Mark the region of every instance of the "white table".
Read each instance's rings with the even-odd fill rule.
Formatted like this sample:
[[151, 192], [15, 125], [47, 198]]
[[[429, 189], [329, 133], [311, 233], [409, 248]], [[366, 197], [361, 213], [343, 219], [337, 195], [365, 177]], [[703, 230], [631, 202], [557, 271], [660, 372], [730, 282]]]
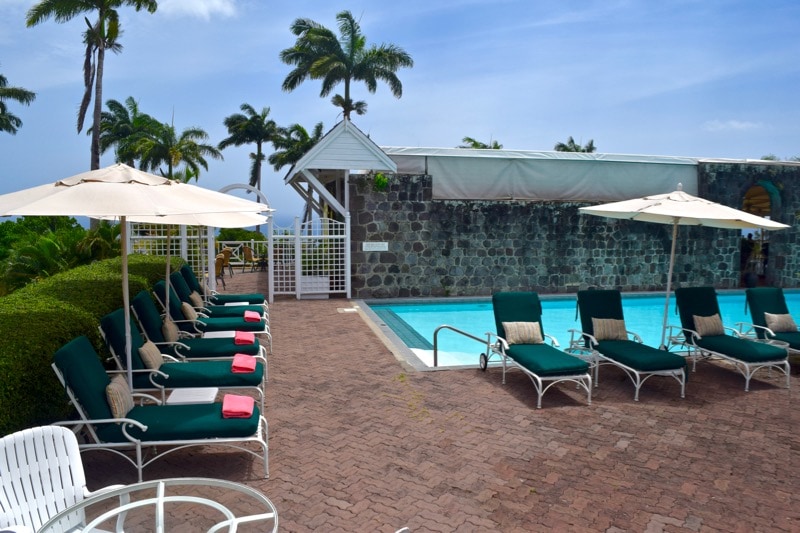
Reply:
[[214, 403], [219, 389], [216, 387], [198, 387], [196, 388], [184, 388], [174, 389], [170, 394], [166, 401], [166, 405], [200, 404], [201, 403]]
[[[275, 532], [278, 528], [278, 517], [276, 507], [265, 495], [246, 485], [219, 479], [203, 478], [173, 478], [136, 483], [95, 494], [60, 512], [43, 525], [38, 533], [64, 533], [62, 519], [77, 512], [85, 512], [91, 505], [109, 503], [113, 500], [118, 500], [118, 505], [90, 520], [85, 520], [85, 526], [70, 531], [92, 531], [100, 527], [107, 528], [113, 524], [114, 531], [124, 532], [127, 513], [137, 511], [137, 518], [142, 519], [139, 510], [151, 509], [153, 519], [152, 526], [137, 522], [136, 527], [156, 532], [164, 532], [179, 525], [191, 528], [200, 525], [192, 525], [180, 516], [186, 512], [178, 510], [175, 516], [167, 517], [169, 506], [175, 504], [184, 507], [188, 504], [216, 510], [224, 519], [216, 521], [207, 531], [236, 531], [239, 525], [253, 523], [262, 523], [258, 530]], [[241, 509], [246, 509], [245, 514], [241, 514]], [[236, 497], [231, 497], [231, 493], [236, 493]], [[224, 505], [220, 500], [228, 502]]]

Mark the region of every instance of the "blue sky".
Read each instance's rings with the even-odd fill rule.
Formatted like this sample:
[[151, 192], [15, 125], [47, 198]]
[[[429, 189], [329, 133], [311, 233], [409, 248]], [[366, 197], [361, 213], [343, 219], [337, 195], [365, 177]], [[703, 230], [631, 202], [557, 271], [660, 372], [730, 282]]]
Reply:
[[[161, 0], [156, 14], [121, 10], [123, 53], [106, 55], [103, 100], [137, 98], [141, 110], [165, 122], [173, 121], [178, 130], [195, 125], [206, 130], [215, 145], [227, 135], [222, 121], [246, 102], [258, 109], [267, 106], [279, 126], [298, 122], [308, 129], [321, 120], [329, 130], [341, 117], [328, 98], [319, 98], [320, 83], [310, 80], [291, 93], [282, 92], [281, 83], [291, 68], [278, 59], [279, 52], [295, 42], [288, 28], [294, 19], [305, 16], [334, 29], [336, 12], [348, 8], [359, 20], [369, 43], [395, 43], [411, 54], [416, 66], [398, 72], [405, 93], [398, 101], [383, 84], [371, 95], [361, 83], [353, 87], [353, 98], [368, 101], [368, 113], [352, 121], [381, 146], [454, 147], [467, 135], [487, 142], [493, 138], [509, 149], [550, 150], [570, 135], [583, 144], [592, 138], [600, 153], [612, 153], [756, 159], [771, 153], [783, 158], [800, 155], [798, 88], [800, 84], [800, 4], [795, 0], [581, 0], [573, 2], [530, 0], [409, 0], [404, 2], [217, 0]], [[38, 93], [32, 106], [10, 105], [24, 124], [17, 135], [0, 134], [0, 194], [48, 182], [89, 169], [89, 137], [76, 132], [76, 115], [82, 92], [82, 17], [61, 25], [50, 20], [32, 29], [25, 26], [25, 13], [35, 2], [28, 0], [0, 0], [0, 71], [10, 83]], [[225, 149], [223, 162], [211, 160], [209, 170], [200, 176], [199, 185], [214, 189], [248, 180], [250, 147]], [[284, 225], [300, 212], [301, 201], [283, 182], [284, 173], [266, 169], [263, 189]], [[101, 160], [103, 166], [115, 162], [110, 151]]]

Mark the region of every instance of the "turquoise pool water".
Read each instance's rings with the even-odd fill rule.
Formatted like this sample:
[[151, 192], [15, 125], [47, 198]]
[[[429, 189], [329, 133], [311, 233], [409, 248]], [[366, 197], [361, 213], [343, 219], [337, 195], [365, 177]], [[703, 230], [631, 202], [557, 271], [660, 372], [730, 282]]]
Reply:
[[[369, 307], [386, 327], [427, 367], [433, 366], [433, 336], [437, 327], [445, 324], [484, 339], [486, 332], [495, 332], [492, 305], [490, 299], [449, 301], [435, 300], [385, 304], [378, 302], [368, 302]], [[660, 344], [664, 302], [664, 296], [655, 294], [641, 295], [623, 295], [623, 303], [627, 328], [639, 334], [648, 345], [656, 346]], [[555, 337], [563, 349], [568, 346], [570, 338], [569, 329], [580, 329], [575, 295], [550, 297], [542, 295], [543, 308], [542, 325], [545, 333]], [[441, 330], [438, 335], [438, 366], [477, 366], [479, 354], [484, 350], [480, 343], [448, 330]], [[737, 322], [751, 322], [749, 312], [745, 312], [745, 292], [732, 292], [718, 292], [718, 300], [724, 325], [734, 327]], [[794, 312], [795, 322], [800, 322], [800, 291], [785, 291], [788, 308]], [[669, 306], [668, 324], [680, 324], [672, 297]]]

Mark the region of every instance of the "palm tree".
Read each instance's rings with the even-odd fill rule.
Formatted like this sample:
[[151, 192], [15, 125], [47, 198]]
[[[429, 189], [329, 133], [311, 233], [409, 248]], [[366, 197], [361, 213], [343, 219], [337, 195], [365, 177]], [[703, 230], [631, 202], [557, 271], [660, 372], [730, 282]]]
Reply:
[[[140, 158], [140, 167], [144, 170], [154, 171], [158, 169], [163, 176], [172, 179], [178, 178], [177, 167], [182, 163], [186, 166], [185, 170], [180, 171], [181, 179], [199, 178], [200, 168], [208, 169], [206, 158], [223, 159], [221, 153], [214, 146], [201, 142], [208, 139], [208, 135], [204, 130], [195, 127], [185, 129], [178, 138], [174, 126], [165, 123], [152, 135], [144, 136], [137, 141], [133, 147]], [[166, 170], [160, 169], [161, 165], [166, 165]]]
[[277, 133], [272, 142], [276, 151], [270, 155], [268, 160], [276, 172], [286, 165], [293, 165], [303, 157], [323, 136], [323, 123], [319, 122], [314, 127], [311, 136], [306, 129], [299, 124], [293, 124], [286, 128], [279, 128]]
[[499, 150], [503, 148], [502, 144], [495, 140], [490, 140], [489, 144], [484, 143], [473, 138], [467, 136], [462, 139], [463, 144], [458, 146], [457, 148], [475, 149], [492, 149]]
[[386, 81], [394, 97], [402, 97], [402, 85], [395, 73], [400, 67], [413, 67], [413, 60], [408, 53], [396, 45], [384, 44], [367, 48], [366, 38], [350, 12], [346, 10], [336, 14], [341, 39], [327, 28], [310, 19], [304, 18], [296, 19], [290, 28], [297, 39], [293, 47], [282, 50], [279, 56], [283, 62], [296, 67], [287, 75], [282, 86], [283, 90], [292, 91], [308, 78], [322, 80], [321, 97], [327, 97], [338, 83], [344, 82], [344, 96], [335, 95], [332, 101], [337, 107], [342, 107], [344, 118], [349, 120], [351, 111], [361, 114], [366, 111], [366, 104], [362, 101], [355, 102], [351, 99], [350, 90], [351, 80], [363, 81], [370, 93], [376, 93], [378, 80]]
[[94, 90], [94, 102], [91, 141], [91, 170], [99, 169], [100, 165], [100, 128], [102, 105], [102, 87], [105, 53], [107, 49], [117, 52], [121, 51], [121, 46], [117, 41], [121, 33], [118, 10], [122, 6], [131, 6], [137, 11], [144, 9], [153, 14], [157, 8], [157, 0], [42, 0], [28, 10], [26, 20], [27, 26], [32, 27], [52, 17], [57, 23], [66, 22], [83, 13], [96, 12], [98, 17], [93, 25], [85, 18], [88, 28], [83, 34], [86, 47], [84, 70], [85, 94], [79, 109], [77, 128], [78, 132], [82, 131], [85, 117]]
[[587, 144], [583, 146], [575, 142], [572, 136], [570, 136], [566, 143], [558, 142], [554, 147], [554, 151], [567, 152], [577, 152], [592, 153], [596, 151], [596, 147], [594, 145], [593, 140], [589, 140]]
[[24, 105], [29, 105], [36, 97], [35, 93], [20, 87], [9, 87], [8, 82], [6, 77], [0, 74], [0, 130], [15, 135], [22, 122], [18, 117], [8, 111], [6, 100], [13, 100]]
[[261, 191], [261, 168], [265, 157], [262, 150], [264, 142], [271, 142], [277, 133], [278, 128], [274, 121], [268, 118], [270, 107], [264, 107], [259, 114], [251, 105], [244, 103], [239, 107], [244, 113], [237, 113], [224, 118], [224, 123], [230, 135], [219, 143], [218, 147], [221, 151], [229, 146], [239, 146], [252, 143], [256, 145], [256, 152], [250, 154], [252, 161], [250, 180], [250, 185]]
[[125, 101], [125, 105], [113, 99], [106, 101], [107, 110], [101, 114], [100, 129], [100, 145], [101, 153], [105, 153], [111, 147], [115, 148], [116, 161], [124, 163], [130, 166], [135, 166], [135, 160], [140, 158], [135, 149], [136, 145], [142, 138], [155, 135], [163, 125], [149, 115], [139, 111], [138, 102], [129, 96]]

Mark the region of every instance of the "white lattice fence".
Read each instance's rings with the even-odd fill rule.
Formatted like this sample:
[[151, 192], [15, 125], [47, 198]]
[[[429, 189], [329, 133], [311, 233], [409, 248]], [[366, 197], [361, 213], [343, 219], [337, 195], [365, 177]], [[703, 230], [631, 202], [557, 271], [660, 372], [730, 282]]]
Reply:
[[339, 293], [349, 295], [350, 291], [349, 266], [349, 223], [324, 218], [301, 224], [297, 219], [293, 228], [271, 228], [270, 281], [272, 294], [295, 294], [299, 298], [325, 297], [330, 294]]

